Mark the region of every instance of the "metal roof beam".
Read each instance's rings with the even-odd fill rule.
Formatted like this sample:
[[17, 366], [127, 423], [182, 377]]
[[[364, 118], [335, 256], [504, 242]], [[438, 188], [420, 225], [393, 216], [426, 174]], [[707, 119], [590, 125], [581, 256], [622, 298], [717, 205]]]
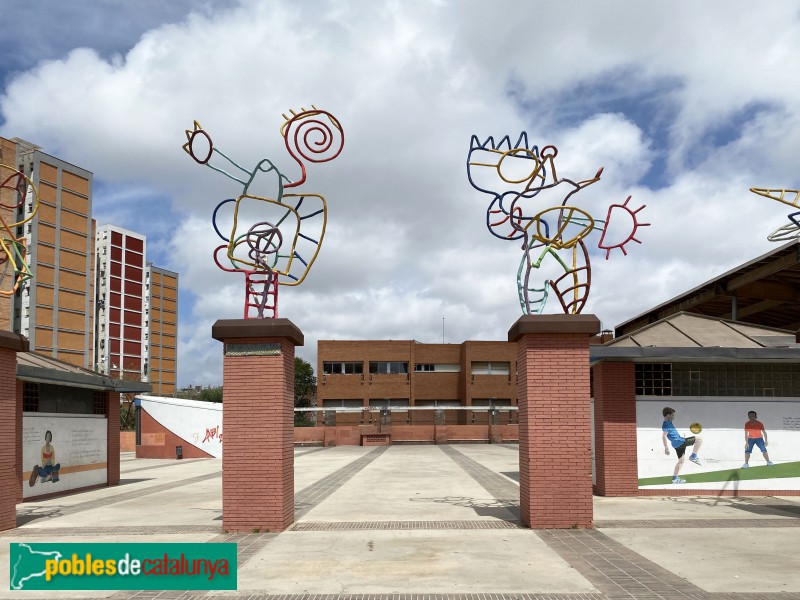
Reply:
[[791, 253], [741, 275], [732, 278], [725, 284], [725, 288], [728, 292], [732, 292], [744, 286], [769, 276], [796, 265], [800, 262], [797, 251], [793, 250]]

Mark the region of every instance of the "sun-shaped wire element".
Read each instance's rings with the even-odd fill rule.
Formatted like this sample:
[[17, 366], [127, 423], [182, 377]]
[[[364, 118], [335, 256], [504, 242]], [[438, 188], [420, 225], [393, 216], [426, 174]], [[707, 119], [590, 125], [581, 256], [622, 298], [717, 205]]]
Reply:
[[[300, 187], [306, 180], [306, 163], [325, 163], [339, 156], [344, 146], [344, 132], [338, 120], [329, 113], [313, 107], [285, 115], [280, 130], [288, 153], [300, 168], [300, 178], [294, 182], [285, 175], [267, 158], [262, 159], [251, 169], [243, 167], [215, 146], [211, 137], [196, 119], [192, 128], [185, 131], [187, 142], [181, 147], [196, 162], [220, 173], [241, 185], [241, 193], [235, 198], [228, 198], [218, 203], [212, 214], [212, 225], [216, 233], [225, 243], [214, 250], [213, 260], [221, 270], [245, 273], [245, 293], [244, 318], [277, 318], [277, 286], [296, 286], [303, 282], [316, 258], [324, 237], [327, 221], [327, 203], [322, 195], [311, 193], [284, 193], [287, 189]], [[222, 226], [226, 221], [232, 223], [229, 233], [223, 233]], [[224, 249], [227, 261], [220, 260], [219, 252]]]
[[[523, 254], [517, 273], [517, 282], [521, 308], [525, 314], [538, 314], [543, 312], [551, 291], [557, 297], [563, 311], [568, 314], [579, 314], [588, 300], [591, 282], [591, 266], [585, 240], [595, 231], [601, 231], [598, 247], [606, 251], [607, 260], [612, 249], [618, 248], [627, 256], [625, 246], [631, 241], [642, 243], [635, 237], [639, 228], [650, 225], [639, 221], [638, 216], [644, 205], [634, 210], [628, 207], [630, 196], [621, 204], [610, 204], [605, 221], [594, 218], [589, 210], [577, 205], [578, 193], [600, 180], [603, 170], [599, 169], [593, 177], [577, 180], [557, 176], [555, 161], [559, 151], [551, 144], [540, 149], [530, 143], [524, 131], [513, 145], [508, 135], [496, 142], [492, 136], [481, 142], [477, 136], [472, 136], [467, 159], [467, 173], [470, 184], [477, 190], [492, 197], [486, 213], [486, 225], [492, 235], [503, 240], [521, 240]], [[531, 281], [534, 274], [546, 271], [550, 267], [563, 273], [536, 284]], [[628, 221], [612, 230], [608, 227], [612, 220], [618, 222], [625, 217]]]

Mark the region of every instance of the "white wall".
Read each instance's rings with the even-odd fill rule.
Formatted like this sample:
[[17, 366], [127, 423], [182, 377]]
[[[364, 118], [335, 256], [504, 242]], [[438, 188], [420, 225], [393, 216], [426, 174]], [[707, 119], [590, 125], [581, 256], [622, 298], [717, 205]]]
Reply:
[[[27, 498], [95, 485], [107, 483], [107, 419], [103, 416], [56, 413], [23, 413], [22, 451], [23, 455], [23, 498]], [[55, 482], [50, 481], [42, 482], [37, 479], [33, 486], [29, 485], [32, 468], [42, 464], [41, 456], [47, 430], [52, 433], [51, 445], [55, 452], [55, 462], [60, 464], [59, 481]]]
[[222, 457], [222, 404], [189, 400], [151, 396], [136, 396], [144, 410], [164, 427], [189, 443], [215, 457]]
[[[676, 410], [674, 424], [683, 437], [694, 435], [688, 430], [691, 422], [698, 422], [704, 427], [700, 435], [703, 444], [700, 450], [701, 467], [688, 461], [691, 450], [687, 451], [681, 475], [688, 475], [715, 471], [732, 470], [723, 482], [684, 483], [681, 487], [701, 489], [767, 490], [771, 489], [790, 490], [800, 489], [800, 466], [796, 477], [769, 478], [769, 471], [758, 471], [764, 478], [752, 480], [740, 480], [738, 476], [740, 468], [744, 462], [744, 428], [748, 411], [755, 410], [766, 429], [768, 438], [767, 450], [772, 461], [777, 464], [800, 461], [800, 399], [794, 398], [645, 397], [637, 397], [637, 436], [638, 472], [640, 478], [671, 476], [678, 458], [670, 444], [670, 456], [665, 455], [662, 439], [662, 410], [666, 405]], [[755, 448], [750, 459], [751, 468], [766, 464], [759, 449]], [[669, 488], [669, 485], [639, 486], [644, 489]]]

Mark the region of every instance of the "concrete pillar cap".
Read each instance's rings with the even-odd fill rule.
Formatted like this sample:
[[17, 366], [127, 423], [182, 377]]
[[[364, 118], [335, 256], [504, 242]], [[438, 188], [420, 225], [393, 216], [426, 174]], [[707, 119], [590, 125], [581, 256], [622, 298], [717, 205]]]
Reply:
[[25, 352], [29, 351], [29, 340], [20, 334], [7, 331], [0, 331], [0, 349], [11, 350], [17, 352]]
[[594, 336], [600, 332], [600, 320], [593, 314], [545, 314], [543, 315], [523, 315], [511, 328], [508, 333], [508, 342], [516, 342], [525, 335], [545, 333], [568, 334], [577, 334], [589, 336]]
[[304, 346], [304, 337], [302, 333], [290, 320], [283, 318], [276, 319], [224, 319], [216, 321], [212, 327], [212, 337], [219, 341], [227, 341], [270, 338], [285, 338], [296, 346]]

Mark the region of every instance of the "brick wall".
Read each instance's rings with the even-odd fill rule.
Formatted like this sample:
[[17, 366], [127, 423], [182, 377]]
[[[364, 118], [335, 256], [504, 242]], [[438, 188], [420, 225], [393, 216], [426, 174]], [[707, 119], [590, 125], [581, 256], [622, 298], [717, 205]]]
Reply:
[[223, 528], [227, 531], [282, 531], [291, 525], [294, 519], [293, 432], [294, 344], [285, 338], [254, 340], [225, 338], [226, 343], [252, 343], [262, 341], [280, 344], [280, 356], [224, 356], [223, 377], [224, 394], [223, 429], [225, 437], [223, 457]]
[[[462, 406], [470, 406], [472, 398], [495, 398], [508, 399], [516, 406], [516, 388], [514, 374], [516, 355], [515, 345], [507, 342], [485, 341], [467, 341], [461, 344], [420, 344], [407, 340], [369, 340], [333, 341], [319, 340], [318, 345], [318, 399], [320, 406], [327, 400], [357, 399], [366, 407], [371, 399], [408, 399], [412, 407], [419, 400], [458, 400]], [[369, 361], [392, 361], [409, 362], [409, 375], [369, 375]], [[472, 361], [497, 361], [510, 363], [510, 375], [485, 375], [471, 376]], [[342, 362], [363, 362], [363, 375], [324, 375], [323, 362]], [[443, 364], [459, 364], [461, 369], [459, 373], [437, 372], [414, 372], [414, 365], [420, 363]]]
[[135, 452], [136, 448], [135, 441], [136, 438], [135, 431], [120, 431], [120, 452]]
[[16, 372], [16, 351], [0, 347], [0, 531], [15, 528], [16, 524], [16, 507], [20, 485], [20, 472], [17, 467], [17, 446], [16, 439], [21, 437], [21, 431], [17, 431]]
[[108, 391], [107, 396], [106, 408], [107, 424], [107, 486], [113, 486], [119, 485], [120, 476], [120, 407], [119, 394]]
[[[17, 433], [16, 438], [16, 468], [18, 475], [24, 472], [22, 460], [23, 456], [22, 440], [23, 422], [23, 382], [17, 379], [16, 386], [16, 429]], [[23, 482], [18, 481], [17, 488], [17, 503], [23, 502]]]
[[593, 507], [591, 477], [590, 386], [589, 365], [589, 336], [599, 332], [599, 320], [592, 315], [529, 315], [521, 318], [509, 332], [509, 340], [517, 342], [520, 460], [520, 509], [522, 522], [531, 528], [555, 528], [592, 527]]
[[635, 363], [624, 363], [602, 362], [593, 367], [594, 396], [596, 493], [600, 495], [617, 496], [635, 496], [639, 494], [638, 485], [635, 378]]
[[140, 409], [141, 444], [135, 447], [137, 458], [176, 459], [176, 446], [182, 446], [182, 455], [184, 459], [195, 458], [214, 458], [208, 453], [203, 451], [177, 435], [155, 419], [146, 410]]

